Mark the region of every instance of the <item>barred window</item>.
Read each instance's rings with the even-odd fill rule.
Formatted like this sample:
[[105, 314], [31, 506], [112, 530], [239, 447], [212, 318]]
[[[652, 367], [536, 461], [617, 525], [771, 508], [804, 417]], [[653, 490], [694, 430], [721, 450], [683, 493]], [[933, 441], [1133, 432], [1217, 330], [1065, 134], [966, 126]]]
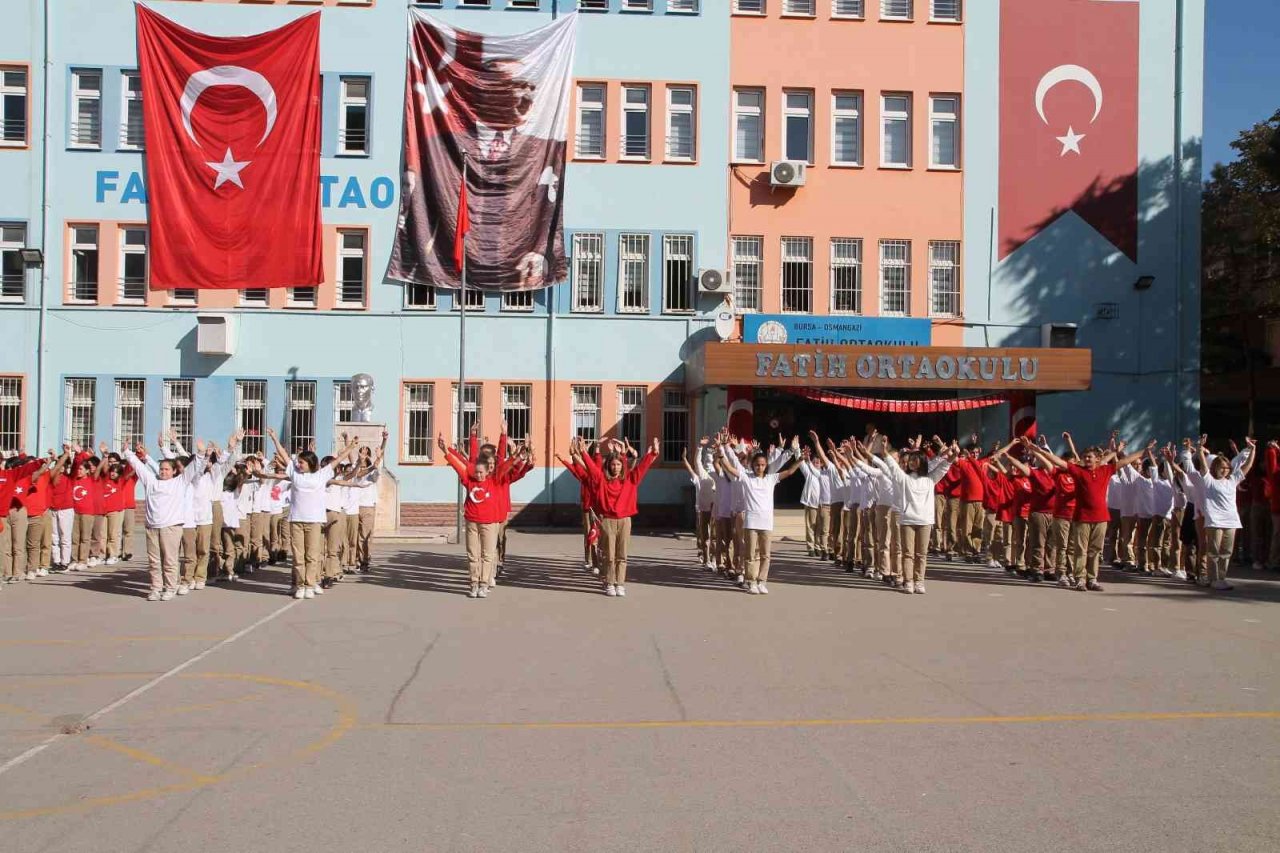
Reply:
[[664, 235], [663, 240], [663, 276], [664, 312], [673, 313], [687, 313], [694, 311], [695, 299], [695, 273], [693, 263], [694, 235]]
[[696, 151], [696, 89], [689, 87], [667, 87], [667, 135], [666, 156], [667, 160], [679, 160], [688, 161], [694, 159]]
[[908, 315], [910, 306], [911, 241], [907, 240], [881, 240], [880, 245], [880, 269], [881, 315]]
[[880, 17], [884, 20], [911, 20], [913, 16], [913, 0], [881, 0], [881, 8]]
[[120, 150], [141, 150], [144, 145], [144, 135], [141, 80], [139, 72], [135, 71], [122, 72], [121, 87], [122, 97], [120, 143]]
[[597, 385], [572, 385], [571, 389], [572, 401], [572, 427], [574, 436], [589, 441], [597, 441], [600, 437], [600, 403], [601, 387]]
[[762, 310], [763, 237], [734, 236], [732, 240], [733, 283], [735, 298], [735, 308], [738, 313], [758, 312]]
[[428, 285], [406, 283], [403, 288], [406, 308], [417, 309], [436, 309], [436, 298], [435, 287]]
[[65, 383], [65, 432], [67, 442], [86, 448], [92, 448], [94, 435], [96, 380], [89, 378], [68, 378]]
[[22, 421], [23, 393], [23, 381], [21, 377], [0, 377], [0, 452], [14, 453], [24, 446], [23, 437], [24, 431]]
[[831, 313], [859, 314], [862, 312], [862, 240], [857, 238], [834, 238], [831, 240], [830, 261]]
[[258, 380], [236, 380], [235, 391], [235, 421], [237, 429], [243, 431], [244, 435], [241, 444], [241, 451], [246, 454], [263, 452], [265, 448], [266, 382]]
[[573, 293], [572, 310], [576, 312], [599, 312], [603, 310], [603, 235], [598, 233], [580, 233], [572, 236]]
[[174, 306], [193, 306], [198, 304], [198, 293], [196, 289], [190, 288], [179, 288], [168, 291], [168, 304]]
[[733, 0], [733, 4], [732, 11], [736, 14], [757, 14], [762, 15], [765, 11], [765, 4], [766, 0]]
[[603, 158], [605, 153], [604, 137], [606, 122], [606, 87], [602, 84], [585, 84], [578, 85], [578, 123], [575, 146], [575, 156], [579, 158]]
[[333, 383], [335, 422], [346, 423], [351, 422], [354, 405], [352, 390], [352, 384], [350, 380], [337, 380]]
[[783, 0], [782, 15], [814, 16], [815, 12], [815, 4], [816, 0]]
[[960, 243], [956, 241], [930, 241], [929, 246], [931, 313], [936, 316], [960, 316], [960, 285], [959, 280], [960, 258]]
[[501, 310], [508, 312], [531, 312], [534, 307], [534, 290], [522, 290], [520, 291], [504, 291], [502, 295]]
[[96, 149], [101, 147], [102, 85], [102, 69], [77, 69], [72, 71], [72, 114], [70, 124], [70, 146], [74, 148], [87, 148]]
[[146, 227], [129, 227], [120, 229], [120, 275], [118, 297], [120, 302], [126, 304], [145, 304], [147, 289], [148, 255], [148, 233]]
[[286, 399], [287, 403], [285, 444], [291, 453], [296, 453], [307, 449], [316, 438], [316, 402], [317, 382], [308, 380], [294, 380], [286, 382]]
[[[472, 428], [477, 427], [481, 421], [481, 386], [477, 383], [466, 383], [464, 391], [461, 430], [455, 441], [459, 443], [466, 440]], [[451, 387], [452, 401], [453, 425], [457, 426], [459, 418], [458, 385], [454, 382]]]
[[26, 229], [25, 223], [0, 223], [0, 302], [22, 302], [25, 298], [25, 266], [20, 251], [25, 247]]
[[[318, 289], [314, 286], [307, 287], [298, 287], [288, 288], [287, 297], [287, 303], [290, 307], [309, 308], [315, 308]], [[264, 307], [267, 301], [264, 294], [264, 296], [262, 300]]]
[[805, 237], [784, 237], [781, 241], [782, 263], [782, 308], [783, 312], [806, 313], [812, 312], [813, 272], [813, 239]]
[[403, 398], [404, 404], [403, 420], [404, 424], [403, 447], [403, 457], [406, 462], [432, 462], [434, 437], [433, 422], [433, 401], [434, 387], [431, 383], [405, 382]]
[[97, 225], [78, 225], [72, 227], [72, 271], [71, 292], [72, 300], [78, 302], [96, 302], [98, 294], [99, 256], [99, 231]]
[[18, 146], [25, 145], [27, 141], [28, 84], [27, 70], [22, 67], [8, 66], [0, 66], [0, 146]]
[[930, 166], [936, 168], [959, 168], [959, 97], [955, 95], [930, 96]]
[[835, 92], [832, 97], [832, 163], [838, 165], [857, 165], [861, 163], [862, 153], [861, 124], [861, 94], [856, 92]]
[[646, 85], [623, 86], [622, 139], [621, 158], [626, 159], [648, 159], [650, 155], [650, 87]]
[[340, 230], [338, 234], [338, 260], [339, 270], [337, 302], [339, 307], [363, 307], [366, 300], [366, 232], [362, 230]]
[[864, 0], [833, 0], [832, 5], [832, 18], [863, 18], [865, 13], [864, 6]]
[[619, 238], [619, 313], [644, 313], [648, 311], [649, 257], [649, 234], [622, 234]]
[[931, 20], [957, 22], [961, 21], [962, 5], [962, 0], [931, 0]]
[[502, 398], [502, 416], [507, 426], [507, 433], [510, 440], [525, 442], [529, 440], [531, 432], [532, 386], [527, 384], [505, 384], [501, 386]]
[[174, 432], [183, 446], [189, 448], [193, 447], [194, 433], [194, 381], [183, 379], [164, 380], [163, 389], [162, 425], [165, 435]]
[[370, 78], [366, 76], [342, 76], [340, 80], [339, 138], [338, 143], [339, 152], [345, 154], [364, 154], [368, 152], [368, 119]]
[[115, 410], [113, 444], [113, 450], [123, 445], [131, 447], [144, 441], [145, 395], [145, 381], [141, 379], [117, 379], [115, 383]]
[[[264, 308], [268, 307], [268, 290], [265, 288], [249, 288], [240, 291], [240, 305], [243, 307], [260, 308]], [[300, 288], [295, 290], [314, 290], [314, 288]], [[310, 299], [314, 305], [314, 291]], [[300, 294], [304, 299], [306, 294]]]
[[661, 460], [665, 463], [679, 463], [689, 443], [689, 408], [687, 394], [682, 390], [665, 389], [663, 400], [663, 432], [661, 442]]
[[699, 9], [699, 0], [667, 0], [667, 13], [696, 13]]
[[453, 310], [460, 310], [463, 305], [468, 313], [481, 312], [485, 309], [485, 291], [479, 287], [471, 286], [452, 291], [453, 299]]
[[630, 442], [632, 446], [638, 449], [643, 447], [645, 436], [644, 424], [647, 389], [643, 386], [619, 386], [618, 391], [619, 437]]

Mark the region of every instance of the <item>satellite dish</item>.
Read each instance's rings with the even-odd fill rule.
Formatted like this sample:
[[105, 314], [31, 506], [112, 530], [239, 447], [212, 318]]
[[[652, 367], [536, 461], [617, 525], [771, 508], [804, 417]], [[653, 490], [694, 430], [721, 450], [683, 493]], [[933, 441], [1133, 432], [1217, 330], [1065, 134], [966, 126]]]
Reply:
[[725, 306], [716, 312], [714, 327], [717, 334], [721, 341], [726, 341], [732, 338], [736, 331], [737, 326], [736, 317], [734, 313]]

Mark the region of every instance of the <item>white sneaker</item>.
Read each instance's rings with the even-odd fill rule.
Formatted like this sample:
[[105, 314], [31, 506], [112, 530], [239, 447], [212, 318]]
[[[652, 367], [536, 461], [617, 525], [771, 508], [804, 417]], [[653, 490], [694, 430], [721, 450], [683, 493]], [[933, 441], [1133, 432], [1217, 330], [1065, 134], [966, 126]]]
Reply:
[[588, 563], [584, 563], [584, 570], [589, 572], [593, 570], [592, 564]]
[[616, 587], [613, 585], [606, 585], [605, 592], [606, 596], [613, 597], [617, 595]]
[[616, 585], [615, 589], [617, 597], [626, 597], [626, 592], [625, 587], [621, 585]]
[[478, 586], [472, 586], [467, 593], [467, 597], [473, 599], [478, 598]]
[[202, 580], [197, 580], [195, 583], [193, 588], [196, 590], [201, 590], [205, 589], [206, 583]]
[[925, 594], [926, 592], [925, 585], [923, 581], [919, 582], [916, 582], [914, 592], [917, 594]]
[[184, 582], [179, 584], [177, 588], [177, 595], [183, 596], [189, 593], [190, 589], [187, 583]]
[[1165, 577], [1171, 577], [1175, 574], [1170, 570], [1166, 568], [1162, 568], [1158, 569], [1158, 574]]
[[308, 595], [309, 598], [320, 595], [324, 594], [325, 590], [324, 587], [318, 585], [310, 588], [310, 591]]
[[1189, 578], [1184, 570], [1180, 569], [1173, 576], [1178, 580], [1185, 581]]
[[746, 583], [745, 575], [740, 573], [736, 575], [736, 583], [741, 586]]
[[906, 581], [906, 582], [903, 588], [904, 592], [908, 594], [913, 594], [915, 591], [915, 583], [912, 581]]
[[716, 568], [715, 562], [710, 560], [705, 563], [705, 568], [710, 571], [714, 571]]
[[591, 571], [594, 577], [595, 576], [599, 576], [600, 574], [600, 569], [597, 567], [592, 567]]
[[1059, 575], [1057, 586], [1065, 588], [1071, 586], [1071, 579], [1067, 574], [1063, 573]]
[[316, 588], [312, 587], [307, 587], [304, 591], [304, 598], [309, 599], [315, 598], [316, 594]]
[[29, 581], [33, 581], [36, 577], [36, 573], [33, 571], [29, 571], [25, 573], [25, 580]]
[[759, 586], [758, 582], [752, 581], [749, 585], [747, 591], [751, 594], [759, 594], [760, 592]]
[[882, 578], [881, 572], [873, 570], [870, 575], [870, 578], [874, 581], [880, 581]]
[[497, 585], [495, 580], [491, 580], [488, 584], [488, 589], [495, 589]]
[[114, 557], [106, 559], [104, 564], [110, 566], [118, 564], [119, 560]]
[[147, 597], [147, 601], [152, 602], [159, 601], [161, 598], [161, 592], [158, 590], [151, 590]]
[[765, 582], [760, 582], [758, 585], [759, 593], [763, 595], [769, 594], [769, 591]]
[[1214, 590], [1225, 591], [1232, 590], [1234, 587], [1224, 580], [1216, 580], [1211, 585]]
[[987, 564], [987, 568], [998, 569], [1003, 568], [1001, 564], [995, 559], [990, 559]]
[[37, 577], [44, 577], [49, 575], [49, 570], [46, 568], [42, 568], [37, 571]]
[[300, 600], [306, 597], [306, 590], [303, 588], [294, 589], [293, 598]]
[[488, 597], [488, 588], [485, 584], [481, 584], [478, 590], [478, 597], [483, 599]]
[[161, 596], [161, 601], [168, 601], [172, 600], [175, 596], [175, 590], [169, 589], [163, 592]]
[[97, 557], [90, 557], [86, 565], [86, 568], [93, 568], [98, 566], [102, 564], [102, 560]]

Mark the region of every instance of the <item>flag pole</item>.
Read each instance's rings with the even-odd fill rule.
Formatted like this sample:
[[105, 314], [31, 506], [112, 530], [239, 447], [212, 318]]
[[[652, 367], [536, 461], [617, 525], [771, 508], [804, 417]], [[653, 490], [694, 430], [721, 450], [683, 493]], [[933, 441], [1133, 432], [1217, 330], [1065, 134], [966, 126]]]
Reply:
[[[467, 261], [465, 249], [465, 231], [461, 239], [462, 249], [460, 270], [459, 309], [460, 324], [459, 359], [459, 376], [457, 400], [458, 410], [456, 432], [458, 445], [460, 451], [466, 438], [465, 431], [465, 376], [466, 330], [465, 319], [467, 311]], [[464, 540], [463, 487], [460, 480], [456, 516], [456, 536], [459, 544], [464, 544]], [[466, 187], [468, 177], [469, 157], [464, 151], [463, 156], [460, 197], [463, 203], [468, 203]], [[457, 217], [457, 228], [461, 228], [463, 219], [468, 213], [460, 208]], [[473, 465], [475, 460], [469, 460]]]

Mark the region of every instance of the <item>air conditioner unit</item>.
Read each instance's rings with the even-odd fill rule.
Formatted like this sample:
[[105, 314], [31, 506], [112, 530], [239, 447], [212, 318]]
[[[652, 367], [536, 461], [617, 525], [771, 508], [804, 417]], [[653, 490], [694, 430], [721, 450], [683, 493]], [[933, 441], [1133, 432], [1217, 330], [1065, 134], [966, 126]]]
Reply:
[[1048, 348], [1076, 348], [1077, 324], [1071, 323], [1046, 323], [1041, 325], [1041, 346]]
[[724, 293], [730, 291], [728, 275], [717, 269], [700, 269], [698, 276], [699, 291], [703, 293]]
[[235, 353], [236, 335], [235, 320], [234, 316], [223, 314], [197, 314], [197, 351], [200, 355], [215, 356], [230, 356]]
[[785, 160], [772, 162], [770, 173], [770, 184], [775, 187], [796, 187], [805, 185], [807, 165], [804, 161]]

